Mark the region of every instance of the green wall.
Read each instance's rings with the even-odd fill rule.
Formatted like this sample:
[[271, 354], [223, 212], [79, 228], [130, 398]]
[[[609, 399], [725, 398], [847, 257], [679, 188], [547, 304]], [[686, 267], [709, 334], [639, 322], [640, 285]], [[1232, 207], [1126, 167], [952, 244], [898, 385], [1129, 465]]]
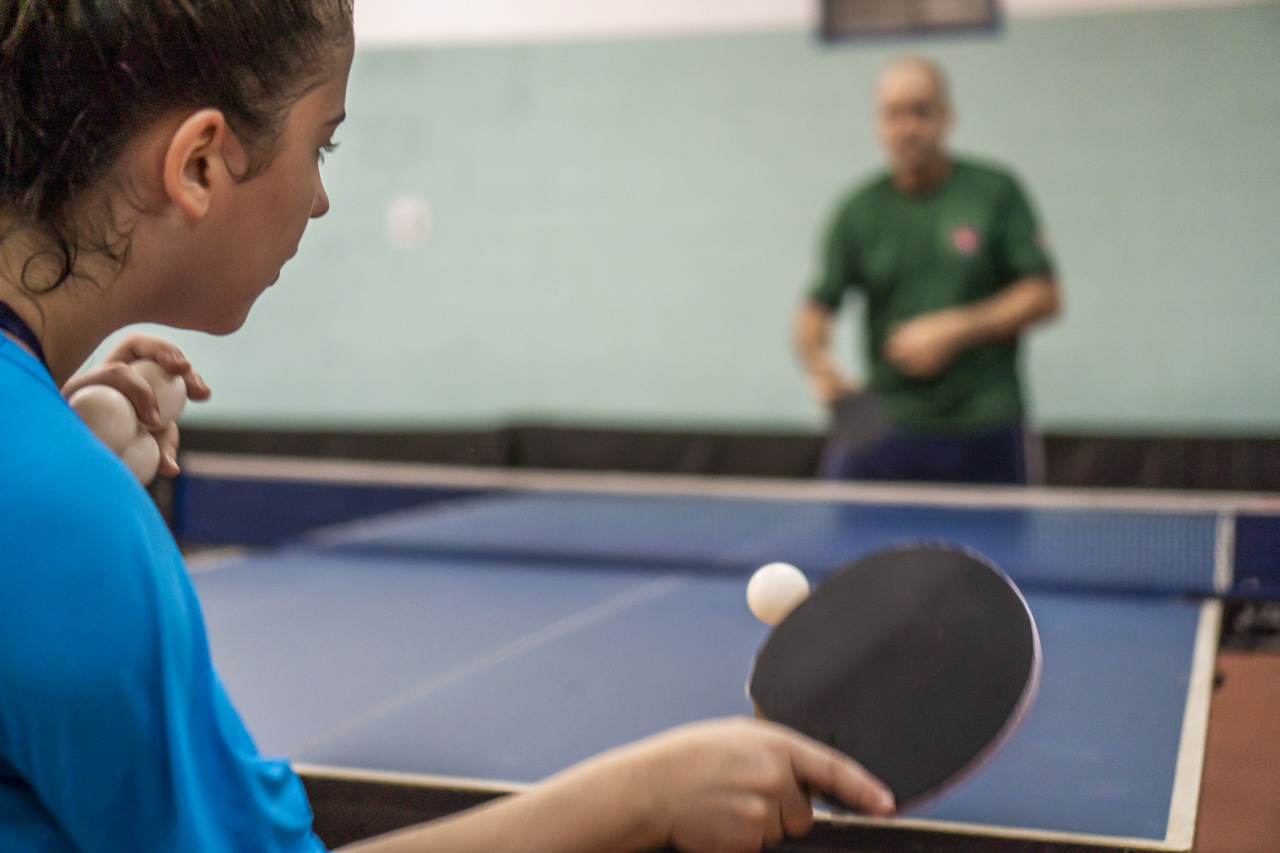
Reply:
[[[949, 69], [959, 117], [954, 146], [1013, 165], [1033, 192], [1059, 259], [1066, 301], [1065, 317], [1031, 339], [1026, 365], [1037, 419], [1047, 427], [1275, 433], [1280, 424], [1280, 3], [1011, 21], [999, 36], [826, 46], [800, 33], [357, 52], [339, 150], [324, 167], [334, 209], [311, 227], [299, 253], [241, 331], [228, 339], [175, 335], [215, 388], [215, 401], [189, 410], [191, 422], [261, 425], [478, 425], [524, 419], [668, 426], [805, 427], [819, 423], [788, 347], [788, 317], [812, 272], [818, 231], [838, 195], [881, 161], [869, 126], [871, 82], [878, 67], [900, 51], [927, 52]], [[433, 206], [430, 242], [412, 252], [392, 249], [385, 236], [385, 207], [400, 192], [421, 192]], [[844, 332], [840, 344], [854, 364], [855, 334]]]

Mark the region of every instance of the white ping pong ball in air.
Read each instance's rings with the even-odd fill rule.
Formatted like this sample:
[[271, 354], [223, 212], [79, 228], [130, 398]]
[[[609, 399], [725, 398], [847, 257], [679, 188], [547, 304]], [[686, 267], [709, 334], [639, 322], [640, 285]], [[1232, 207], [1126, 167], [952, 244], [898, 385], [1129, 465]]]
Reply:
[[133, 405], [120, 391], [105, 385], [92, 385], [81, 389], [72, 395], [68, 402], [95, 435], [115, 453], [120, 454], [133, 441], [138, 430], [138, 423]]
[[799, 604], [809, 595], [809, 584], [802, 572], [795, 566], [787, 563], [775, 562], [763, 566], [752, 575], [747, 587], [747, 602], [752, 613], [763, 622], [770, 625], [777, 625]]
[[151, 388], [156, 399], [160, 414], [161, 424], [166, 425], [174, 421], [182, 414], [187, 400], [187, 391], [185, 382], [181, 376], [174, 376], [153, 360], [140, 359], [132, 362], [130, 366], [141, 375]]
[[161, 455], [158, 443], [152, 434], [139, 426], [134, 437], [119, 454], [121, 459], [143, 485], [150, 484], [157, 474]]

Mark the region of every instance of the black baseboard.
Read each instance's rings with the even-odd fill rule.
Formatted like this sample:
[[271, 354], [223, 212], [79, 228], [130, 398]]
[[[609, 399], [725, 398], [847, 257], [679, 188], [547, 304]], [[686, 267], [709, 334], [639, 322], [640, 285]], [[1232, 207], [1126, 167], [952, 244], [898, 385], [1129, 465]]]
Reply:
[[1280, 437], [1190, 437], [1078, 435], [1044, 435], [1047, 483], [1051, 485], [1170, 489], [1243, 491], [1280, 491]]
[[[824, 441], [814, 433], [654, 430], [532, 425], [469, 431], [304, 430], [184, 427], [183, 449], [196, 451], [413, 462], [473, 466], [695, 474], [762, 477], [803, 478], [813, 477]], [[1047, 433], [1043, 437], [1046, 485], [1056, 486], [1242, 491], [1280, 491], [1280, 437], [1243, 437], [1127, 436]]]
[[756, 433], [569, 427], [533, 425], [470, 431], [313, 430], [182, 428], [182, 448], [189, 451], [276, 455], [462, 465], [592, 471], [705, 474], [769, 477], [812, 477], [824, 441], [819, 435], [796, 433]]

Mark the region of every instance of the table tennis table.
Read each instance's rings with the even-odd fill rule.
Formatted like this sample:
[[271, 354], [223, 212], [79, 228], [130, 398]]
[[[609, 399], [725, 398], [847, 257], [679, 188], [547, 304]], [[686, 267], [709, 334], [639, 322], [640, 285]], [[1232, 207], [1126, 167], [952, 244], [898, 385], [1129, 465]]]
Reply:
[[745, 581], [760, 564], [793, 562], [815, 581], [863, 553], [906, 542], [949, 542], [976, 550], [1003, 568], [1022, 588], [1042, 636], [1043, 666], [1039, 695], [1022, 725], [988, 764], [941, 797], [888, 821], [825, 811], [810, 837], [786, 849], [931, 850], [1188, 850], [1193, 838], [1223, 595], [1272, 595], [1280, 586], [1280, 502], [1274, 498], [1020, 489], [886, 486], [638, 475], [574, 474], [194, 455], [186, 457], [175, 500], [175, 526], [185, 541], [255, 543], [250, 550], [212, 551], [189, 562], [208, 626], [215, 663], [263, 752], [288, 756], [310, 785], [329, 780], [396, 786], [436, 799], [435, 814], [518, 790], [589, 755], [684, 722], [752, 712], [743, 688], [755, 653], [768, 631], [745, 607]]

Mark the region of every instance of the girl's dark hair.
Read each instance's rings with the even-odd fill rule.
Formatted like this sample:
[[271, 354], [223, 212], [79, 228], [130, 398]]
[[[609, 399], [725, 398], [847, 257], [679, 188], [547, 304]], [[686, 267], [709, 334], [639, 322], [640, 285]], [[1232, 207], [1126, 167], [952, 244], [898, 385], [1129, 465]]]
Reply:
[[[35, 232], [43, 255], [52, 257], [61, 269], [53, 288], [74, 274], [76, 251], [92, 238], [72, 220], [76, 199], [106, 175], [133, 134], [170, 109], [217, 108], [251, 154], [249, 175], [266, 165], [290, 107], [324, 71], [333, 41], [351, 34], [351, 0], [4, 0], [0, 5], [0, 212], [6, 220], [0, 241], [18, 231]], [[110, 238], [99, 234], [94, 247], [120, 260]]]

